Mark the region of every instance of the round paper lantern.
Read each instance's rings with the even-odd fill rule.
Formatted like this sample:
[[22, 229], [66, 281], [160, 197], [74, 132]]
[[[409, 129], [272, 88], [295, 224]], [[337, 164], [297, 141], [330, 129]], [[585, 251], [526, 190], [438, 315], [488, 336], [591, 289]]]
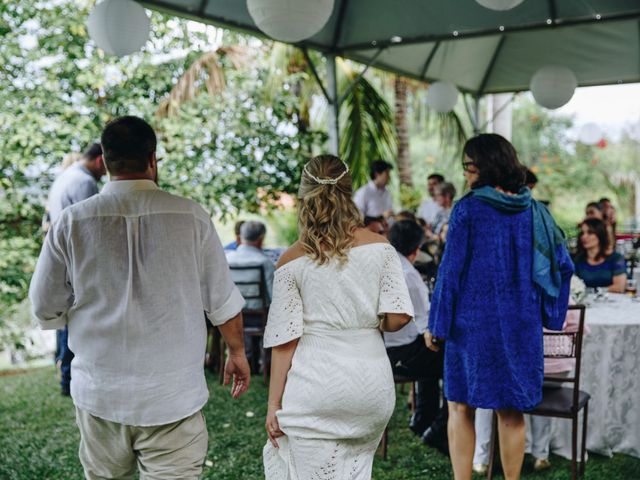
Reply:
[[150, 20], [142, 6], [131, 0], [104, 0], [93, 8], [87, 20], [87, 27], [90, 36], [96, 44], [108, 54], [121, 57], [135, 52], [141, 49], [148, 40], [150, 28]]
[[581, 143], [588, 145], [596, 145], [603, 138], [603, 133], [600, 127], [596, 123], [590, 122], [583, 125], [579, 131], [578, 137]]
[[537, 103], [542, 106], [549, 109], [556, 109], [567, 103], [572, 97], [577, 86], [577, 80], [573, 72], [568, 67], [553, 65], [547, 65], [538, 70], [533, 76], [530, 83], [530, 89]]
[[501, 11], [509, 10], [521, 4], [525, 0], [475, 0], [484, 7], [492, 10]]
[[321, 30], [328, 20], [333, 10], [334, 0], [247, 0], [247, 7], [252, 18], [259, 29], [272, 38], [285, 42], [294, 43], [313, 36]]
[[427, 104], [437, 112], [440, 113], [445, 113], [451, 111], [457, 103], [459, 92], [457, 88], [453, 83], [446, 81], [437, 81], [429, 86], [427, 93]]

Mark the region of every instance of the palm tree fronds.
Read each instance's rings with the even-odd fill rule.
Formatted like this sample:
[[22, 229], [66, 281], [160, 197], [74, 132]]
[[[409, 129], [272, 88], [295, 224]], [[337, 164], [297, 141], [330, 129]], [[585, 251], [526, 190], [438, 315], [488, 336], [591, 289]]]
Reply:
[[339, 80], [340, 90], [345, 91], [351, 83], [357, 79], [357, 83], [347, 93], [341, 106], [340, 117], [340, 123], [342, 127], [340, 145], [340, 153], [343, 159], [350, 167], [355, 189], [368, 181], [369, 167], [371, 161], [378, 159], [393, 161], [395, 156], [396, 140], [392, 109], [386, 101], [368, 80], [364, 76], [358, 77], [357, 73], [350, 69], [347, 63], [343, 61], [339, 61], [341, 76]]
[[222, 92], [226, 85], [224, 68], [220, 61], [223, 57], [229, 60], [234, 68], [239, 69], [248, 63], [248, 53], [246, 49], [238, 46], [229, 46], [205, 53], [192, 63], [172, 89], [167, 98], [162, 101], [156, 113], [157, 117], [166, 117], [174, 115], [182, 104], [192, 101], [196, 97], [203, 86], [209, 95], [213, 96]]

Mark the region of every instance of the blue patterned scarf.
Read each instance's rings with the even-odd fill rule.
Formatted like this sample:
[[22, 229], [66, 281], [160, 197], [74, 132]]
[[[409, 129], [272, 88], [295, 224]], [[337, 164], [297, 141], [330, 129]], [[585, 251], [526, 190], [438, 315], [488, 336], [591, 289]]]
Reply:
[[564, 235], [562, 231], [556, 224], [546, 206], [532, 198], [530, 188], [524, 187], [516, 194], [508, 194], [501, 192], [490, 186], [483, 186], [470, 191], [467, 195], [474, 196], [491, 205], [498, 210], [509, 213], [516, 213], [524, 211], [531, 207], [533, 218], [533, 281], [550, 297], [557, 298], [560, 292], [561, 278], [556, 253], [556, 247], [564, 242]]

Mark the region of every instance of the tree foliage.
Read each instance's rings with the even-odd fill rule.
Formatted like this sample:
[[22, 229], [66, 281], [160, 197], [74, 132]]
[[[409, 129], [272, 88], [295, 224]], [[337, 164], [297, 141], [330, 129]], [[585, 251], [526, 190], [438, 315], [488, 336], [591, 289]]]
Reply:
[[[268, 70], [264, 52], [249, 38], [228, 32], [223, 35], [219, 51], [213, 45], [212, 29], [193, 28], [193, 24], [153, 12], [151, 37], [142, 52], [120, 59], [106, 56], [88, 38], [85, 22], [93, 2], [68, 0], [0, 2], [0, 326], [25, 296], [41, 242], [40, 226], [46, 194], [64, 156], [71, 152], [77, 152], [98, 139], [104, 124], [114, 117], [126, 114], [138, 115], [150, 121], [159, 134], [160, 176], [163, 188], [195, 199], [218, 216], [241, 210], [256, 211], [260, 205], [274, 205], [281, 192], [292, 192], [296, 188], [300, 166], [314, 143], [321, 143], [325, 135], [310, 130], [299, 133], [296, 124], [296, 96], [290, 90], [282, 89], [268, 103], [262, 101]], [[243, 68], [236, 52], [257, 51], [250, 68]], [[182, 90], [179, 81], [190, 74], [192, 89]], [[206, 69], [210, 76], [199, 74]]]

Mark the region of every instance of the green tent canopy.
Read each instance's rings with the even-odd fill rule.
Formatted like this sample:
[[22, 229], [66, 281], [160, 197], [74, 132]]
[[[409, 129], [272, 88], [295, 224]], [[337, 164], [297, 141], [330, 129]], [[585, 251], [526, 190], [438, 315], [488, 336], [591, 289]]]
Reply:
[[[476, 95], [527, 90], [532, 75], [541, 67], [548, 64], [562, 65], [571, 69], [577, 77], [579, 86], [640, 82], [640, 0], [526, 0], [510, 11], [495, 11], [484, 8], [473, 0], [335, 0], [332, 16], [321, 32], [297, 44], [347, 58], [419, 80], [450, 80], [463, 91]], [[263, 36], [249, 15], [245, 0], [142, 0], [141, 4], [147, 7], [219, 26]]]

